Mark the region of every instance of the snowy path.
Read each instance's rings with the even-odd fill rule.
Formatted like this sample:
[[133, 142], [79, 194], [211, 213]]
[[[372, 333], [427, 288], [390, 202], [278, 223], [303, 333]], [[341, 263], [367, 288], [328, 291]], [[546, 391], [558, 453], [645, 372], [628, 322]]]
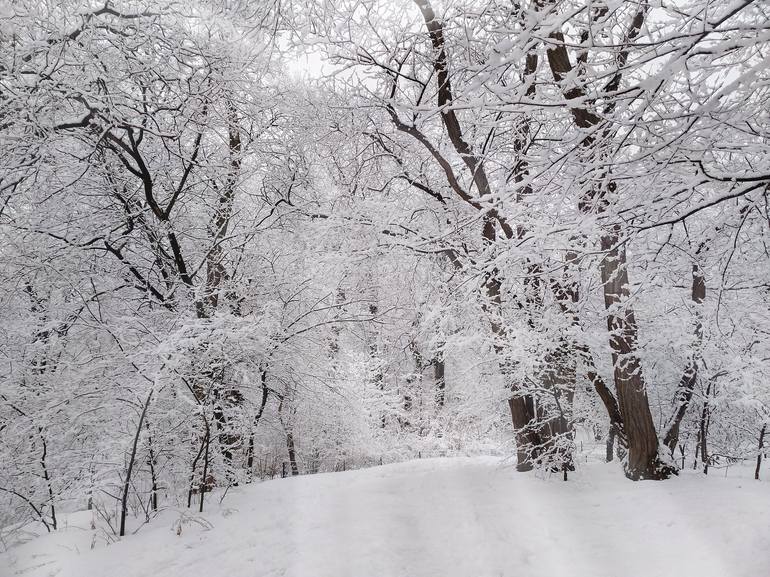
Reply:
[[[136, 534], [115, 545], [90, 550], [91, 531], [72, 528], [60, 535], [38, 539], [0, 557], [0, 575], [76, 577], [262, 577], [273, 576], [300, 577], [636, 577], [763, 577], [770, 574], [770, 484], [749, 479], [712, 477], [705, 479], [689, 474], [667, 482], [632, 483], [623, 479], [616, 465], [591, 465], [567, 483], [519, 474], [492, 457], [468, 459], [432, 459], [351, 472], [272, 481], [230, 492], [222, 508], [204, 515], [214, 527], [206, 531], [196, 524], [186, 524], [180, 537], [170, 528], [179, 514], [170, 510]], [[81, 513], [74, 516], [86, 528], [90, 519]]]

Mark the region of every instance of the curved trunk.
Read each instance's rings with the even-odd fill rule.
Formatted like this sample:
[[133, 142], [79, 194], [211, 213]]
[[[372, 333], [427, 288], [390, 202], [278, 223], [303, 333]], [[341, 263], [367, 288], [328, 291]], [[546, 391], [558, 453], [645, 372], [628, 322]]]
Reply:
[[664, 436], [664, 443], [672, 453], [678, 443], [680, 426], [692, 398], [698, 375], [698, 366], [700, 358], [700, 351], [703, 340], [703, 327], [700, 308], [705, 299], [705, 278], [702, 270], [696, 261], [692, 266], [692, 285], [691, 298], [696, 307], [695, 343], [693, 352], [682, 375], [675, 397], [675, 410]]
[[626, 467], [626, 475], [633, 480], [667, 478], [674, 471], [673, 467], [662, 462], [659, 453], [659, 442], [649, 405], [644, 377], [638, 353], [637, 338], [638, 331], [633, 308], [628, 304], [629, 286], [625, 249], [619, 245], [619, 225], [614, 225], [610, 233], [602, 237], [601, 246], [606, 255], [600, 266], [605, 306], [608, 312], [607, 320], [618, 401], [628, 442], [628, 459]]

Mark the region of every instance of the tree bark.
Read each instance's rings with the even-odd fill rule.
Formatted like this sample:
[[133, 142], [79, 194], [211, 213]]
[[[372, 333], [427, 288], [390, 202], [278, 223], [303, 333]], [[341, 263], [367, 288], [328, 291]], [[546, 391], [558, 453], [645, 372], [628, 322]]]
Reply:
[[211, 489], [208, 477], [209, 454], [209, 450], [211, 435], [210, 427], [207, 420], [203, 419], [206, 427], [204, 442], [204, 460], [202, 476], [202, 481], [200, 491], [199, 512], [203, 513], [205, 494], [206, 492]]
[[158, 507], [158, 486], [155, 466], [156, 464], [156, 457], [153, 449], [152, 438], [149, 422], [146, 419], [145, 424], [147, 430], [148, 440], [148, 463], [150, 471], [151, 481], [151, 487], [150, 506], [153, 511], [157, 511]]
[[296, 456], [296, 451], [293, 427], [293, 423], [290, 419], [288, 423], [283, 415], [284, 409], [284, 403], [287, 399], [285, 394], [279, 405], [278, 412], [280, 422], [284, 430], [286, 437], [286, 445], [289, 458], [292, 476], [300, 475]]
[[42, 427], [38, 427], [38, 431], [41, 439], [42, 445], [41, 466], [43, 474], [43, 477], [46, 483], [48, 495], [49, 505], [51, 513], [51, 525], [54, 530], [58, 528], [52, 483], [49, 473], [47, 462], [47, 443], [43, 433]]
[[296, 453], [293, 434], [291, 431], [286, 431], [286, 441], [292, 476], [299, 476], [299, 470], [296, 457]]
[[764, 440], [766, 432], [767, 425], [763, 423], [760, 433], [758, 443], [758, 448], [757, 459], [754, 478], [759, 481], [760, 475], [760, 471], [762, 460], [762, 454], [764, 447]]
[[618, 396], [618, 401], [629, 446], [626, 473], [631, 480], [667, 478], [674, 470], [660, 460], [658, 438], [649, 405], [644, 377], [637, 351], [637, 337], [638, 331], [633, 308], [627, 302], [629, 296], [629, 283], [625, 250], [619, 243], [619, 225], [614, 225], [611, 232], [601, 237], [601, 247], [606, 255], [600, 266], [603, 287], [605, 307], [608, 312], [607, 320], [614, 371], [614, 378]]
[[701, 458], [704, 468], [704, 474], [708, 474], [710, 459], [708, 452], [707, 440], [710, 417], [710, 397], [712, 389], [712, 380], [709, 380], [707, 386], [706, 395], [701, 414], [699, 432]]
[[434, 375], [435, 399], [436, 405], [439, 409], [444, 407], [445, 403], [446, 384], [445, 377], [445, 365], [443, 349], [442, 347], [436, 354], [432, 362]]

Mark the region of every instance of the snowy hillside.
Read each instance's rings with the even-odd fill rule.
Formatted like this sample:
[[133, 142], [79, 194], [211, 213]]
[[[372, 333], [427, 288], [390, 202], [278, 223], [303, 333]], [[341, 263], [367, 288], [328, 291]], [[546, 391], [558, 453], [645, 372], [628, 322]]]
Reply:
[[212, 511], [182, 524], [181, 535], [176, 532], [182, 512], [168, 510], [135, 533], [108, 547], [99, 542], [91, 551], [94, 536], [88, 511], [70, 516], [67, 529], [53, 535], [46, 535], [0, 555], [0, 575], [34, 577], [217, 577], [260, 576], [323, 577], [544, 577], [670, 577], [759, 577], [770, 574], [770, 488], [731, 469], [727, 478], [719, 471], [707, 478], [687, 472], [669, 482], [629, 482], [616, 464], [584, 466], [568, 483], [519, 473], [497, 458], [421, 460], [363, 470], [270, 481], [230, 491], [220, 507], [212, 497]]

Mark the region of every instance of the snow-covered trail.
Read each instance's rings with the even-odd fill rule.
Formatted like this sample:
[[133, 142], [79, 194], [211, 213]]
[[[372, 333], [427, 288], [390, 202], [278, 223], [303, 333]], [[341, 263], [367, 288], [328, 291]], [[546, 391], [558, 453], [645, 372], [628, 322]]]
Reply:
[[168, 511], [133, 535], [116, 544], [91, 550], [90, 516], [80, 513], [71, 518], [86, 529], [71, 528], [61, 534], [43, 537], [0, 556], [0, 575], [76, 577], [250, 577], [273, 576], [302, 577], [557, 577], [683, 577], [762, 577], [770, 574], [770, 484], [741, 478], [702, 477], [689, 474], [666, 482], [631, 483], [623, 478], [617, 465], [591, 465], [578, 472], [570, 482], [540, 479], [531, 474], [519, 474], [496, 458], [425, 459], [365, 470], [271, 481], [231, 491], [221, 509], [212, 498], [212, 512], [203, 515], [214, 527], [206, 531], [196, 523], [186, 524], [178, 537], [171, 527], [179, 512]]

